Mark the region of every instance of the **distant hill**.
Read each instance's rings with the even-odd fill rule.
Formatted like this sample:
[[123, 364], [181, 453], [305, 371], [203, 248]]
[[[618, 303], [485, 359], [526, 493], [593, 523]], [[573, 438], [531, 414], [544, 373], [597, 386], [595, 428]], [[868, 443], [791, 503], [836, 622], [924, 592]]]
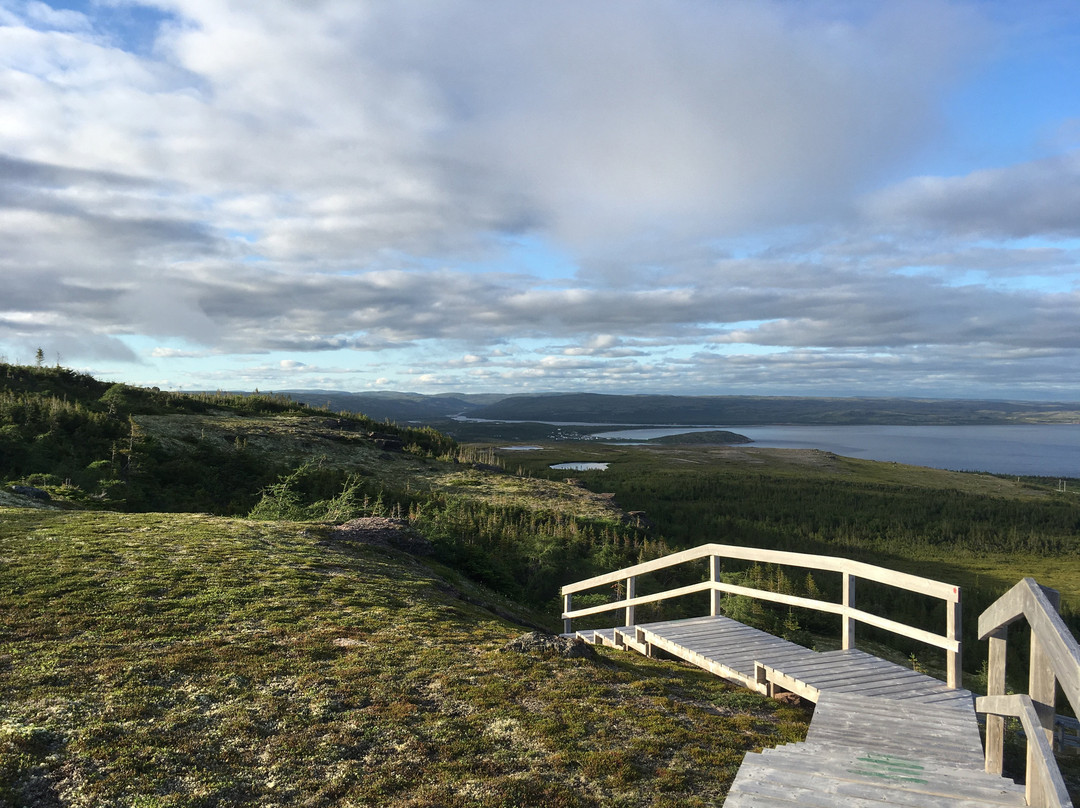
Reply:
[[351, 393], [343, 391], [287, 390], [279, 392], [298, 402], [336, 412], [360, 413], [378, 421], [413, 422], [441, 425], [454, 416], [506, 421], [719, 426], [726, 425], [797, 424], [845, 425], [864, 424], [949, 424], [1080, 423], [1080, 402], [1041, 402], [990, 400], [841, 397], [831, 398], [739, 396], [617, 395], [594, 393], [551, 393], [522, 395], [453, 393], [437, 395], [389, 391]]
[[502, 394], [479, 395], [471, 394], [426, 395], [414, 393], [386, 391], [355, 393], [342, 391], [286, 390], [281, 392], [296, 401], [315, 407], [325, 407], [335, 412], [361, 413], [375, 420], [432, 422], [470, 411], [482, 406], [495, 403], [504, 398]]
[[550, 421], [615, 424], [686, 425], [824, 424], [995, 424], [1030, 422], [1080, 422], [1080, 403], [1064, 403], [933, 399], [871, 398], [828, 398], [716, 396], [611, 395], [588, 393], [569, 393], [543, 396], [511, 396], [489, 405], [473, 408], [469, 417], [497, 420]]

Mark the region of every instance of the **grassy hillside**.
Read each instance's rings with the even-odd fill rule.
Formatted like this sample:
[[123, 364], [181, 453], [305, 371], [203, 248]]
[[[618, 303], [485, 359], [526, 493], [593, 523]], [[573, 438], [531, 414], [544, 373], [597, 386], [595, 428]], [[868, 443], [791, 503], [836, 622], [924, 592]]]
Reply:
[[500, 649], [524, 628], [484, 607], [485, 602], [507, 615], [522, 610], [439, 566], [390, 550], [338, 541], [326, 526], [177, 514], [130, 514], [0, 508], [0, 806], [517, 806], [690, 806], [707, 804], [723, 795], [745, 750], [802, 737], [806, 718], [801, 712], [731, 687], [684, 666], [605, 651], [595, 660], [537, 656]]
[[537, 604], [554, 600], [559, 586], [580, 573], [588, 574], [638, 560], [642, 552], [664, 552], [662, 544], [649, 543], [609, 501], [583, 488], [503, 473], [490, 453], [473, 453], [432, 429], [402, 427], [361, 416], [313, 409], [277, 396], [185, 395], [103, 383], [65, 369], [0, 365], [0, 483], [36, 486], [64, 505], [135, 512], [202, 512], [220, 515], [340, 522], [359, 516], [405, 516], [434, 543], [436, 557], [504, 593]]
[[[297, 445], [279, 459], [275, 445], [262, 445], [263, 451], [247, 451], [246, 423], [255, 418], [274, 418], [281, 438], [289, 438], [288, 424], [306, 423], [311, 436], [326, 441], [364, 442], [373, 447], [390, 443], [420, 456], [447, 456], [455, 450], [453, 441], [430, 429], [413, 429], [378, 423], [367, 417], [312, 409], [280, 396], [208, 394], [188, 395], [103, 382], [64, 368], [30, 367], [0, 364], [0, 481], [31, 483], [67, 500], [130, 510], [197, 510], [237, 514], [249, 510], [260, 489], [280, 475], [298, 455], [312, 455], [303, 446], [304, 436], [291, 435]], [[177, 443], [169, 425], [187, 422], [202, 427], [182, 433]], [[162, 436], [151, 426], [162, 426]]]

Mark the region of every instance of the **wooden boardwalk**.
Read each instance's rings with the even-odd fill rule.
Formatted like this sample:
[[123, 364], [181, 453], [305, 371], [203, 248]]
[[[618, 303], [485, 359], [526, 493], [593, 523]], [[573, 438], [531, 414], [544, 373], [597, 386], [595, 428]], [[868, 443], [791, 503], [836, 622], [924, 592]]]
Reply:
[[817, 703], [806, 741], [747, 755], [725, 802], [726, 808], [790, 808], [795, 805], [811, 808], [899, 806], [957, 808], [1025, 805], [1025, 787], [984, 771], [984, 756], [971, 692], [949, 688], [939, 680], [854, 649], [818, 653], [720, 615], [576, 633], [586, 641], [635, 650], [650, 655], [659, 650], [764, 694], [787, 690]]
[[[977, 698], [962, 688], [961, 592], [958, 586], [844, 558], [710, 543], [562, 586], [565, 636], [573, 636], [573, 620], [617, 611], [624, 627], [576, 632], [584, 640], [652, 654], [662, 651], [761, 693], [791, 692], [817, 704], [806, 742], [746, 755], [726, 800], [727, 808], [788, 808], [792, 806], [878, 808], [884, 805], [962, 807], [1009, 805], [1072, 808], [1067, 788], [1053, 756], [1056, 692], [1062, 690], [1074, 710], [1080, 710], [1080, 646], [1058, 613], [1059, 594], [1026, 577], [978, 616], [978, 638], [988, 641], [987, 695]], [[731, 594], [838, 616], [843, 651], [817, 653], [723, 616], [723, 599]], [[784, 566], [839, 576], [840, 602], [749, 587], [724, 575], [726, 561]], [[857, 607], [857, 581], [868, 581], [942, 602], [945, 626], [942, 633], [908, 625]], [[946, 683], [855, 649], [856, 624], [865, 624], [945, 651]], [[1022, 620], [1030, 627], [1029, 693], [1006, 694], [1005, 664], [1009, 625]], [[637, 607], [707, 592], [710, 616], [673, 621], [637, 623]], [[1005, 717], [1019, 718], [1027, 741], [1026, 787], [1002, 778]], [[638, 579], [669, 568], [707, 563], [705, 580], [639, 596]], [[975, 710], [987, 717], [983, 753]], [[574, 607], [574, 596], [591, 592], [592, 604]], [[599, 589], [615, 592], [615, 599], [595, 604]]]

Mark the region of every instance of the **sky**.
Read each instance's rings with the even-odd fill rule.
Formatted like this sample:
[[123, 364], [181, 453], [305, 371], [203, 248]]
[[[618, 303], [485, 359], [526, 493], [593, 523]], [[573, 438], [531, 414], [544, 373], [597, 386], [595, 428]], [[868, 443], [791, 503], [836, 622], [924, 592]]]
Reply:
[[0, 0], [0, 361], [57, 363], [112, 380], [167, 389], [656, 393], [1080, 400], [1080, 6], [1073, 0], [544, 0], [53, 0]]

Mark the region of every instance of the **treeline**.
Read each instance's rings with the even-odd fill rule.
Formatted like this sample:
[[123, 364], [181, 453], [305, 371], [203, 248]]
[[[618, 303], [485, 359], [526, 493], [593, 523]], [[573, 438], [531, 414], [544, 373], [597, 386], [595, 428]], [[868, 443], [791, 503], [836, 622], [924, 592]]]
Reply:
[[497, 506], [461, 498], [447, 498], [439, 496], [417, 505], [409, 514], [410, 523], [432, 541], [441, 560], [502, 593], [528, 604], [547, 607], [554, 614], [561, 612], [558, 597], [560, 587], [567, 583], [665, 555], [671, 550], [662, 539], [651, 539], [638, 529], [617, 523], [588, 520], [551, 510], [538, 510], [509, 506]]
[[[710, 542], [845, 557], [938, 578], [952, 573], [928, 571], [926, 561], [938, 565], [944, 559], [995, 557], [1012, 559], [1002, 577], [1021, 576], [1025, 558], [1059, 558], [1071, 565], [1080, 552], [1080, 504], [1069, 497], [1022, 498], [976, 494], [950, 488], [877, 483], [843, 476], [755, 470], [751, 467], [671, 469], [658, 462], [612, 463], [605, 473], [585, 480], [594, 489], [613, 493], [622, 507], [645, 511], [670, 547], [679, 550]], [[805, 642], [807, 632], [838, 636], [838, 619], [826, 614], [733, 597], [725, 604], [733, 617], [782, 636]], [[856, 601], [860, 609], [938, 633], [944, 633], [945, 607], [941, 601], [887, 586], [859, 582]], [[840, 575], [729, 561], [725, 573], [734, 582], [804, 596], [813, 590], [832, 602], [840, 601]], [[985, 585], [976, 579], [964, 581], [965, 672], [978, 678], [983, 673], [987, 644], [977, 642], [977, 617], [1003, 593], [998, 585]], [[888, 645], [932, 668], [944, 666], [944, 653], [863, 625], [859, 637]], [[708, 612], [704, 595], [698, 600], [638, 610], [638, 620], [665, 619]], [[704, 567], [665, 572], [663, 580], [638, 582], [639, 593], [699, 582], [707, 576]], [[1026, 675], [1026, 627], [1014, 626], [1009, 641], [1010, 676]], [[1062, 603], [1062, 616], [1074, 631], [1080, 631], [1080, 613], [1074, 603]], [[547, 459], [524, 463], [531, 473], [555, 478], [559, 473], [546, 469]]]
[[560, 394], [510, 396], [491, 404], [474, 408], [467, 413], [471, 417], [497, 420], [621, 424], [743, 425], [766, 424], [992, 424], [1023, 422], [1075, 422], [1078, 403], [1020, 402], [972, 400], [877, 398], [828, 398], [724, 396], [617, 395], [588, 393], [565, 393]]
[[837, 548], [910, 557], [920, 549], [946, 546], [955, 551], [1018, 553], [1045, 555], [1075, 554], [1080, 548], [1080, 507], [1068, 499], [1023, 499], [971, 494], [956, 490], [880, 484], [831, 478], [770, 475], [744, 470], [737, 474], [706, 470], [688, 474], [671, 474], [656, 470], [646, 474], [622, 474], [614, 466], [603, 478], [604, 488], [615, 492], [618, 500], [645, 511], [662, 526], [669, 541], [678, 547], [737, 539], [739, 543], [785, 550], [828, 552]]

